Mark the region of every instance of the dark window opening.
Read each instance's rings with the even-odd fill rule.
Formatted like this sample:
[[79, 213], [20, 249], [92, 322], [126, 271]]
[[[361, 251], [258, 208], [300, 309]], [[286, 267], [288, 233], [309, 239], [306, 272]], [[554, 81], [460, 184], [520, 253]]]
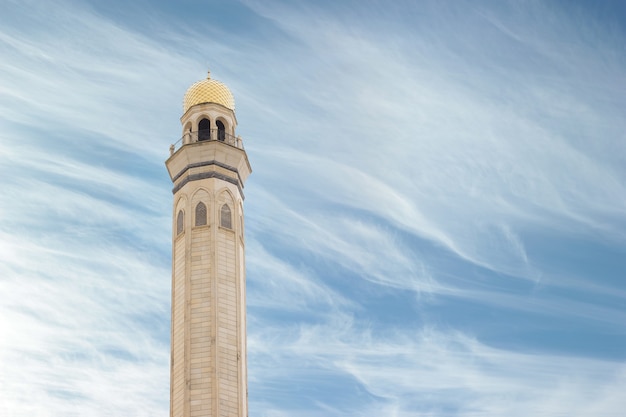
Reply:
[[178, 213], [177, 217], [176, 234], [178, 235], [182, 233], [183, 232], [184, 224], [184, 214], [182, 210], [181, 209]]
[[225, 141], [226, 134], [224, 124], [220, 121], [218, 120], [216, 123], [218, 131], [218, 140], [223, 141]]
[[201, 202], [199, 202], [196, 207], [195, 212], [195, 226], [202, 226], [207, 224], [207, 209], [205, 204]]
[[199, 122], [198, 129], [198, 141], [210, 140], [210, 123], [209, 119], [204, 118]]
[[221, 207], [220, 214], [220, 226], [225, 228], [232, 229], [231, 210], [227, 204], [225, 204]]

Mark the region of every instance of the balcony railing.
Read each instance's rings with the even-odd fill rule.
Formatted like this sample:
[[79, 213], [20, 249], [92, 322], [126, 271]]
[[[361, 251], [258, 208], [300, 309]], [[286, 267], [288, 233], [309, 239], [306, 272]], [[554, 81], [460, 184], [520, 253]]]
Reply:
[[170, 154], [173, 154], [176, 150], [185, 145], [205, 141], [219, 141], [229, 145], [240, 149], [244, 149], [242, 140], [240, 136], [236, 137], [225, 132], [225, 131], [217, 129], [208, 129], [192, 132], [187, 132], [175, 143], [170, 146]]

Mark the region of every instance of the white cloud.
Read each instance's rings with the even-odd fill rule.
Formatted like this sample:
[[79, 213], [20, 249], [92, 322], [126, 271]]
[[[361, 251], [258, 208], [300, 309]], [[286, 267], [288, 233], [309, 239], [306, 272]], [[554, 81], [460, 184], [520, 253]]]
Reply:
[[[237, 27], [237, 37], [215, 25], [191, 27], [157, 9], [137, 23], [117, 22], [82, 5], [62, 2], [52, 5], [12, 2], [0, 22], [0, 149], [5, 183], [0, 201], [0, 276], [2, 340], [0, 344], [0, 415], [155, 415], [167, 413], [170, 187], [162, 164], [169, 144], [177, 139], [181, 96], [188, 84], [203, 76], [206, 63], [235, 91], [242, 134], [255, 172], [246, 188], [250, 321], [251, 408], [266, 416], [299, 415], [473, 415], [607, 415], [623, 409], [624, 363], [602, 359], [603, 353], [590, 350], [587, 356], [496, 348], [455, 328], [455, 320], [432, 306], [452, 300], [493, 310], [494, 323], [474, 323], [475, 332], [503, 325], [511, 311], [532, 320], [557, 319], [598, 333], [622, 334], [624, 291], [600, 261], [594, 274], [565, 267], [578, 252], [565, 248], [550, 261], [539, 256], [538, 236], [619, 254], [624, 241], [624, 122], [623, 63], [619, 58], [624, 37], [576, 12], [548, 8], [540, 3], [496, 8], [473, 3], [404, 5], [370, 3], [325, 5], [246, 1], [260, 27]], [[363, 287], [409, 302], [415, 316], [376, 321], [387, 312], [365, 309], [382, 301]], [[319, 386], [333, 392], [302, 394], [310, 408], [304, 411], [290, 396]], [[330, 394], [347, 391], [344, 404]], [[147, 21], [159, 34], [142, 31]]]
[[[524, 416], [530, 413], [547, 416], [556, 414], [589, 415], [591, 409], [601, 414], [610, 413], [625, 405], [621, 393], [626, 383], [624, 366], [618, 362], [605, 361], [572, 356], [526, 353], [503, 350], [491, 347], [459, 332], [447, 332], [431, 329], [373, 331], [360, 329], [350, 321], [335, 320], [324, 324], [303, 326], [296, 334], [292, 329], [266, 329], [262, 336], [256, 332], [253, 341], [257, 371], [262, 371], [264, 381], [275, 383], [275, 378], [285, 378], [281, 371], [296, 367], [303, 377], [319, 368], [355, 378], [366, 390], [400, 415], [474, 415], [497, 416], [501, 415]], [[275, 340], [271, 345], [279, 348], [279, 352], [260, 349], [259, 342], [263, 340]], [[370, 405], [368, 401], [350, 412], [367, 416]], [[329, 415], [347, 415], [347, 410]]]

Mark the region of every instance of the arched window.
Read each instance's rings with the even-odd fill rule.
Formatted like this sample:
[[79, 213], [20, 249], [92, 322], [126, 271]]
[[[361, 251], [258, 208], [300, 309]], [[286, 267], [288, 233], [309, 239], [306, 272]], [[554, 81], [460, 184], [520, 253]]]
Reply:
[[225, 204], [221, 207], [220, 214], [220, 226], [225, 228], [232, 229], [231, 210], [227, 204]]
[[198, 141], [210, 140], [210, 123], [209, 119], [204, 118], [199, 122], [198, 129]]
[[196, 207], [195, 212], [195, 226], [202, 226], [207, 224], [207, 210], [206, 206], [203, 202], [199, 202]]
[[184, 229], [184, 214], [182, 210], [180, 210], [177, 215], [176, 234], [178, 235], [182, 233]]
[[225, 132], [225, 128], [224, 124], [221, 121], [217, 120], [216, 123], [218, 131], [218, 140], [221, 141], [225, 141], [225, 136], [226, 138]]

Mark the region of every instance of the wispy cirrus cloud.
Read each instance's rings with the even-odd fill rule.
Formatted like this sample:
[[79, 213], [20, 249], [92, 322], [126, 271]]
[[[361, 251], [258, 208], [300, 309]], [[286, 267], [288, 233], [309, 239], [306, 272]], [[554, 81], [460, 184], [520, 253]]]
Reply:
[[[367, 192], [379, 182], [406, 201], [394, 206], [397, 198], [378, 198], [377, 213], [384, 217], [389, 206], [411, 208], [411, 215], [402, 214], [403, 228], [430, 237], [477, 265], [536, 280], [542, 275], [529, 261], [519, 230], [540, 222], [542, 226], [564, 230], [574, 228], [591, 236], [598, 232], [620, 236], [620, 232], [600, 219], [613, 216], [613, 202], [624, 200], [623, 169], [587, 153], [575, 137], [569, 137], [563, 127], [573, 123], [585, 131], [602, 119], [610, 126], [623, 123], [611, 106], [597, 107], [601, 95], [573, 94], [563, 86], [576, 85], [582, 75], [577, 70], [564, 77], [557, 70], [571, 63], [571, 57], [558, 52], [550, 43], [557, 42], [554, 33], [538, 47], [529, 40], [523, 46], [537, 55], [535, 63], [522, 63], [508, 52], [508, 40], [490, 39], [491, 53], [478, 44], [471, 46], [483, 59], [468, 61], [472, 52], [458, 48], [469, 45], [452, 32], [435, 46], [409, 32], [405, 42], [385, 43], [395, 32], [383, 31], [374, 38], [366, 32], [367, 18], [361, 26], [341, 27], [331, 14], [315, 8], [304, 19], [298, 9], [252, 4], [312, 50], [326, 51], [312, 72], [299, 77], [313, 113], [326, 109], [325, 118], [301, 116], [297, 127], [271, 134], [278, 149], [276, 153], [291, 161], [306, 152], [306, 162], [297, 169], [314, 171], [302, 176], [312, 182], [319, 178], [328, 188], [328, 178], [342, 178], [350, 187], [341, 188], [340, 181], [330, 182], [336, 191], [326, 191], [325, 198], [343, 199], [343, 204], [365, 208], [375, 205]], [[534, 31], [549, 32], [540, 22], [518, 28], [527, 32], [519, 36], [537, 37]], [[366, 178], [369, 186], [352, 186], [357, 180], [349, 171]], [[582, 45], [575, 55], [579, 59], [593, 52]], [[539, 78], [527, 72], [536, 66], [546, 74]], [[605, 138], [605, 146], [617, 146], [617, 136]], [[410, 40], [416, 53], [402, 54]], [[520, 10], [516, 18], [526, 22], [527, 16]], [[451, 73], [451, 68], [463, 68], [463, 73]], [[283, 148], [297, 142], [298, 150]], [[482, 19], [480, 9], [472, 19]], [[297, 81], [286, 81], [287, 89]], [[324, 27], [326, 35], [316, 36]], [[607, 88], [601, 80], [597, 87]], [[276, 142], [276, 134], [285, 138]], [[315, 189], [306, 183], [305, 190]], [[337, 163], [345, 160], [346, 168]], [[356, 140], [344, 141], [345, 136]]]
[[620, 54], [624, 36], [618, 23], [590, 6], [475, 2], [403, 4], [357, 3], [294, 3], [245, 1], [177, 11], [157, 2], [147, 11], [127, 5], [9, 3], [0, 20], [0, 129], [1, 175], [6, 179], [0, 203], [0, 273], [2, 332], [9, 337], [0, 343], [0, 412], [9, 415], [154, 415], [167, 413], [170, 225], [170, 184], [162, 165], [169, 144], [177, 139], [181, 96], [187, 86], [204, 75], [207, 66], [236, 93], [239, 127], [255, 172], [246, 187], [251, 409], [264, 416], [307, 415], [610, 415], [623, 410], [623, 353], [612, 347], [623, 343], [623, 316], [624, 168], [624, 64]]
[[[253, 332], [252, 343], [255, 360], [262, 364], [262, 377], [268, 388], [261, 390], [271, 392], [274, 384], [286, 380], [287, 369], [296, 368], [300, 378], [315, 378], [322, 368], [330, 375], [347, 380], [348, 386], [356, 380], [368, 393], [357, 409], [337, 407], [329, 415], [341, 416], [356, 412], [360, 415], [368, 415], [381, 406], [399, 416], [408, 415], [417, 412], [424, 415], [494, 415], [560, 414], [588, 415], [599, 410], [611, 410], [623, 405], [619, 387], [624, 384], [624, 368], [619, 362], [607, 361], [570, 356], [518, 352], [490, 347], [463, 333], [428, 329], [379, 330], [359, 328], [355, 320], [337, 315], [335, 319], [322, 324], [305, 325], [297, 329], [266, 328], [264, 332]], [[332, 376], [319, 389], [321, 399], [325, 389], [332, 389]], [[310, 401], [310, 395], [298, 392], [299, 401]], [[332, 404], [322, 404], [319, 409], [332, 408]], [[278, 352], [268, 346], [281, 346]]]
[[[0, 414], [11, 416], [34, 415], [108, 415], [128, 413], [153, 416], [167, 408], [168, 352], [169, 201], [166, 188], [161, 190], [157, 181], [129, 173], [149, 166], [144, 159], [166, 152], [167, 143], [147, 146], [156, 126], [141, 109], [131, 117], [127, 105], [135, 99], [152, 94], [138, 81], [152, 71], [136, 66], [149, 55], [161, 62], [168, 55], [144, 37], [117, 28], [115, 24], [76, 6], [71, 15], [61, 9], [51, 14], [49, 8], [15, 3], [8, 4], [0, 36], [0, 54], [6, 64], [0, 68], [2, 116], [0, 142], [3, 162], [0, 171], [6, 180], [0, 204], [1, 224], [0, 286], [3, 341], [0, 345], [1, 373]], [[27, 10], [29, 25], [19, 23]]]

